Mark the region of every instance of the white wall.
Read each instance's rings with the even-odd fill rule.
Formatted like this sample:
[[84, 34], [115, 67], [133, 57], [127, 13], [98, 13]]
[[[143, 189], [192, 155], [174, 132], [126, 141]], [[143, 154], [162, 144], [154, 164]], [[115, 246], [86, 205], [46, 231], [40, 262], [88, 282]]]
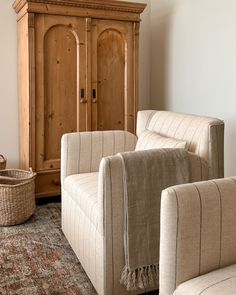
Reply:
[[153, 108], [167, 109], [181, 112], [185, 112], [219, 117], [225, 121], [225, 171], [227, 176], [232, 175], [236, 175], [236, 154], [234, 148], [234, 144], [236, 140], [236, 30], [236, 19], [235, 15], [236, 7], [236, 0], [152, 0], [151, 15], [152, 41], [152, 63], [151, 74], [152, 78], [151, 89], [151, 104]]
[[18, 111], [17, 88], [17, 42], [16, 21], [15, 14], [12, 8], [9, 0], [2, 0], [0, 3], [0, 42], [0, 153], [5, 155], [8, 158], [9, 166], [18, 166], [19, 153], [18, 126]]
[[150, 20], [151, 42], [151, 66], [150, 70], [151, 74], [151, 87], [150, 91], [151, 95], [150, 102], [151, 107], [161, 109], [165, 109], [165, 99], [167, 98], [168, 82], [167, 63], [168, 65], [168, 40], [167, 40], [169, 33], [169, 24], [173, 7], [174, 0], [151, 0], [151, 15]]
[[[0, 34], [1, 38], [0, 49], [0, 154], [4, 154], [8, 160], [8, 167], [18, 167], [19, 163], [19, 137], [18, 114], [17, 82], [17, 35], [16, 16], [12, 6], [13, 1], [5, 0], [0, 0]], [[150, 16], [150, 0], [138, 0], [138, 2], [148, 3], [149, 5], [142, 16], [140, 51], [140, 59], [141, 63], [140, 68], [140, 109], [147, 109], [150, 105], [150, 32], [149, 28]]]
[[147, 109], [151, 108], [150, 107], [150, 98], [151, 76], [150, 68], [151, 60], [151, 41], [150, 43], [151, 37], [150, 23], [151, 9], [151, 1], [149, 0], [132, 0], [129, 2], [139, 2], [148, 4], [141, 16], [142, 21], [140, 27], [140, 84], [139, 82], [140, 90], [140, 104], [139, 106], [140, 110]]

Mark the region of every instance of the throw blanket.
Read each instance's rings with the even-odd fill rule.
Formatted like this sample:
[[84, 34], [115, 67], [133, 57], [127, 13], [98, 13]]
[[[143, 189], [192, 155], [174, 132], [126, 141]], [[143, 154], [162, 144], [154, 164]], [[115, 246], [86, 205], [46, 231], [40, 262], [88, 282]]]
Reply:
[[160, 203], [161, 191], [170, 186], [189, 182], [189, 169], [188, 152], [183, 149], [157, 149], [153, 150], [130, 152], [118, 154], [121, 158], [123, 163], [124, 187], [124, 214], [125, 218], [124, 225], [124, 236], [125, 266], [121, 278], [121, 283], [125, 285], [128, 290], [143, 289], [158, 284], [159, 252], [160, 220]]

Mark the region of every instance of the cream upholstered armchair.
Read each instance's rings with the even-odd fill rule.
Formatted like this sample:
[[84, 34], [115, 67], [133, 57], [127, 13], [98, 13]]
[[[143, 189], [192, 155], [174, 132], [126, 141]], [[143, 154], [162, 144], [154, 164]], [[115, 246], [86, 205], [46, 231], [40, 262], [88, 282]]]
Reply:
[[124, 196], [123, 173], [121, 160], [116, 154], [120, 152], [131, 151], [138, 149], [143, 149], [163, 147], [184, 147], [191, 153], [191, 181], [220, 177], [223, 177], [223, 149], [224, 123], [220, 120], [212, 118], [181, 114], [165, 111], [142, 111], [138, 113], [137, 126], [137, 136], [125, 131], [86, 132], [69, 134], [64, 135], [62, 139], [61, 171], [62, 193], [62, 228], [64, 233], [98, 293], [102, 295], [140, 294], [142, 291], [127, 291], [120, 283], [121, 274], [124, 267]]
[[236, 294], [236, 177], [220, 179], [175, 186], [162, 191], [161, 208], [161, 229], [160, 252], [160, 295], [231, 295]]

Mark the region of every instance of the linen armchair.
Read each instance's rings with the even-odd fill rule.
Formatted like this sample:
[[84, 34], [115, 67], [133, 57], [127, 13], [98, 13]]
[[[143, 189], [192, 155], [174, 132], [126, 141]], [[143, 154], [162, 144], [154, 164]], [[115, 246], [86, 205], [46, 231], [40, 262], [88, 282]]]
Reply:
[[124, 195], [123, 172], [121, 160], [116, 154], [122, 152], [133, 151], [138, 148], [143, 149], [156, 147], [153, 143], [156, 134], [162, 136], [165, 142], [170, 139], [180, 142], [186, 141], [186, 148], [189, 152], [190, 158], [191, 181], [201, 180], [218, 177], [223, 177], [223, 149], [224, 127], [223, 121], [217, 119], [176, 113], [164, 111], [140, 111], [137, 117], [137, 136], [125, 131], [102, 131], [65, 134], [62, 139], [61, 170], [62, 196], [62, 228], [64, 233], [99, 295], [139, 294], [143, 291], [128, 291], [120, 283], [121, 274], [124, 267]]
[[236, 294], [236, 187], [236, 177], [220, 179], [175, 186], [167, 189], [162, 192], [161, 206], [161, 227], [160, 250], [160, 295], [227, 295], [231, 295]]

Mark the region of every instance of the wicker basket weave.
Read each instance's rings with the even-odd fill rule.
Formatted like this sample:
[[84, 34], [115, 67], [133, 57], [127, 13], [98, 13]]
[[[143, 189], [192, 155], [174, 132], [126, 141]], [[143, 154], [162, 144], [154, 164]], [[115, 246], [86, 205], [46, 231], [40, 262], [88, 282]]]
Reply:
[[36, 206], [35, 203], [35, 194], [34, 196], [35, 185], [34, 181], [37, 174], [31, 171], [27, 171], [16, 169], [8, 169], [0, 171], [0, 225], [2, 226], [19, 224], [27, 220], [34, 212]]
[[6, 168], [6, 160], [2, 154], [0, 154], [0, 170], [2, 170]]

